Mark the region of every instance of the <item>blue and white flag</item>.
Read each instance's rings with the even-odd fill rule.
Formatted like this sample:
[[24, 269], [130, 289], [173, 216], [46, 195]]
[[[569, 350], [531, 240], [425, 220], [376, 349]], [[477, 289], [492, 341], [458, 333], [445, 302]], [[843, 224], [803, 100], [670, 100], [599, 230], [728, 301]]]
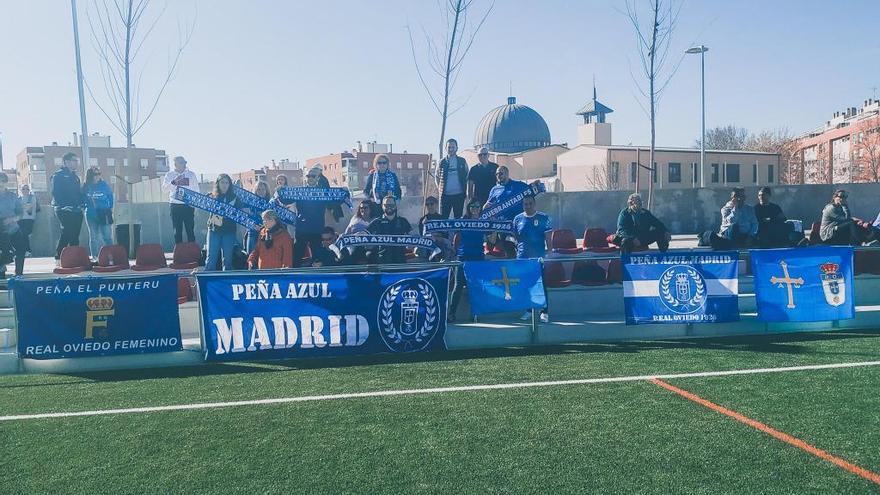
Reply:
[[622, 256], [624, 300], [627, 325], [644, 324], [670, 324], [727, 322], [739, 320], [738, 297], [738, 252], [687, 253], [667, 252], [663, 253], [641, 253]]
[[260, 212], [268, 210], [273, 210], [281, 221], [288, 224], [295, 224], [297, 219], [296, 215], [290, 210], [270, 200], [265, 199], [258, 196], [252, 192], [238, 186], [234, 186], [236, 195], [241, 202], [255, 210]]
[[751, 259], [759, 320], [768, 322], [789, 321], [829, 321], [855, 318], [853, 270], [853, 248], [844, 246], [816, 246], [807, 248], [751, 250], [749, 254]]
[[175, 198], [189, 205], [223, 217], [250, 230], [259, 230], [261, 227], [261, 219], [256, 218], [228, 203], [219, 201], [214, 198], [183, 187], [178, 187], [175, 193]]
[[166, 274], [146, 277], [111, 277], [61, 278], [49, 280], [15, 279], [11, 281], [17, 318], [19, 357], [29, 359], [50, 359], [180, 351], [181, 341], [177, 296], [177, 274]]
[[197, 275], [202, 311], [206, 360], [272, 359], [302, 357], [336, 356], [444, 350], [449, 269], [441, 268], [424, 271], [389, 273], [311, 273], [307, 274], [219, 273]]
[[500, 203], [485, 210], [481, 215], [482, 220], [496, 217], [510, 210], [519, 206], [526, 197], [531, 197], [536, 196], [541, 193], [546, 192], [546, 188], [545, 184], [539, 182], [538, 184], [529, 186], [529, 188], [524, 190], [524, 191], [514, 195]]
[[349, 189], [337, 187], [324, 188], [320, 187], [293, 187], [285, 186], [276, 189], [276, 194], [280, 200], [289, 202], [304, 201], [339, 202], [346, 204], [349, 208], [352, 206]]
[[547, 304], [542, 277], [542, 266], [540, 261], [536, 259], [523, 260], [465, 262], [463, 265], [466, 278], [471, 309], [475, 315], [518, 311], [535, 308], [543, 308]]
[[506, 220], [497, 220], [466, 218], [461, 219], [445, 220], [429, 220], [424, 223], [426, 234], [434, 232], [462, 231], [497, 232], [514, 235], [515, 232], [512, 221]]
[[441, 249], [431, 237], [412, 235], [376, 235], [363, 233], [340, 236], [335, 243], [328, 248], [338, 256], [343, 248], [353, 248], [361, 246], [394, 246], [424, 248], [431, 251], [431, 257], [441, 253]]

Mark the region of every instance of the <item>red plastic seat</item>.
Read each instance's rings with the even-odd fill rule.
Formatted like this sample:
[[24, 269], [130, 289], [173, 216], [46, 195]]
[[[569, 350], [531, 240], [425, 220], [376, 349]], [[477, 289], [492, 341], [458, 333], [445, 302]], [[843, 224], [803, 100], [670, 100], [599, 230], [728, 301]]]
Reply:
[[543, 280], [545, 287], [552, 288], [558, 288], [570, 286], [572, 282], [566, 275], [564, 266], [562, 262], [554, 261], [546, 261], [543, 266]]
[[615, 260], [610, 260], [607, 271], [606, 276], [606, 282], [609, 284], [622, 284], [622, 267], [621, 260], [617, 259], [613, 259]]
[[599, 286], [607, 284], [606, 278], [607, 278], [605, 270], [594, 261], [579, 261], [574, 263], [571, 279], [572, 283], [585, 286]]
[[198, 267], [201, 254], [201, 248], [197, 243], [191, 242], [184, 243], [179, 243], [174, 246], [172, 262], [169, 268], [181, 270], [191, 270]]
[[91, 268], [94, 272], [105, 273], [114, 272], [130, 268], [127, 252], [124, 246], [120, 245], [110, 245], [102, 247], [99, 253], [97, 264]]
[[89, 270], [91, 266], [91, 263], [88, 252], [84, 246], [68, 246], [63, 248], [60, 258], [60, 266], [52, 271], [56, 274], [74, 274]]
[[184, 277], [180, 277], [177, 284], [178, 294], [178, 304], [182, 304], [189, 301], [193, 301], [193, 296], [192, 287], [188, 278]]
[[809, 237], [809, 243], [812, 245], [817, 245], [822, 243], [820, 235], [820, 230], [821, 226], [820, 222], [813, 222], [811, 226]]
[[131, 268], [136, 271], [150, 271], [168, 267], [164, 252], [160, 244], [143, 244], [138, 247], [136, 255], [136, 262]]
[[587, 228], [584, 233], [583, 244], [584, 251], [601, 253], [614, 252], [619, 248], [610, 245], [608, 238], [610, 237], [613, 239], [603, 228]]
[[551, 248], [554, 253], [567, 254], [580, 254], [583, 250], [577, 246], [577, 241], [573, 232], [569, 229], [557, 229], [552, 231], [551, 236]]

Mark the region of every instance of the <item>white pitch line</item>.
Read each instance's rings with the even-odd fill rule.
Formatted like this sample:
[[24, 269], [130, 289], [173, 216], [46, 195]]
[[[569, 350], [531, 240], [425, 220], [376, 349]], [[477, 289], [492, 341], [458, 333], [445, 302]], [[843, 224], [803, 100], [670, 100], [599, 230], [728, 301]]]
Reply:
[[46, 413], [0, 416], [0, 421], [11, 421], [37, 419], [79, 417], [172, 411], [207, 409], [256, 405], [265, 405], [361, 398], [432, 394], [444, 393], [543, 387], [570, 385], [595, 384], [641, 381], [656, 379], [668, 380], [675, 379], [790, 372], [797, 371], [836, 369], [876, 366], [880, 365], [880, 361], [857, 362], [785, 367], [669, 374], [644, 375], [548, 381], [493, 384], [379, 391], [266, 399], [172, 405], [70, 412]]

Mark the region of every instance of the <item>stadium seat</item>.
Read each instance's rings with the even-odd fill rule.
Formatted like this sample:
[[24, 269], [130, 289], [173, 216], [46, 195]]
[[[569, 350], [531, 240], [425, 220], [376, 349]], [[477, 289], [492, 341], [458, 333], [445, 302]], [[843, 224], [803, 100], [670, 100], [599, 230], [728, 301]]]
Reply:
[[162, 268], [166, 268], [167, 264], [164, 252], [160, 244], [144, 244], [137, 247], [135, 264], [131, 268], [136, 271], [150, 271]]
[[562, 262], [554, 261], [546, 261], [543, 266], [543, 280], [545, 287], [552, 288], [559, 288], [571, 286], [571, 280], [566, 277], [565, 269]]
[[496, 259], [504, 259], [508, 258], [507, 254], [501, 246], [497, 244], [490, 245], [486, 243], [486, 247], [484, 253], [487, 258]]
[[809, 241], [811, 245], [817, 245], [822, 243], [820, 235], [820, 226], [821, 226], [820, 222], [813, 222], [811, 226], [809, 237]]
[[114, 272], [130, 268], [130, 266], [125, 247], [120, 245], [110, 245], [102, 247], [99, 253], [97, 264], [91, 268], [94, 272], [105, 273]]
[[179, 277], [177, 285], [178, 293], [178, 304], [182, 304], [189, 301], [193, 301], [193, 294], [192, 287], [188, 278], [184, 277]]
[[197, 243], [191, 242], [184, 243], [179, 243], [174, 246], [172, 262], [170, 268], [178, 270], [191, 270], [197, 268], [199, 265], [199, 259], [201, 255], [201, 248]]
[[89, 270], [91, 266], [91, 263], [88, 252], [84, 246], [68, 246], [63, 248], [60, 258], [60, 266], [52, 271], [56, 274], [74, 274]]
[[572, 283], [584, 286], [598, 286], [606, 284], [606, 272], [594, 261], [579, 261], [574, 263], [571, 279]]
[[577, 246], [577, 241], [572, 230], [568, 229], [557, 229], [552, 231], [551, 236], [551, 248], [554, 253], [565, 254], [580, 254], [583, 250]]
[[584, 251], [600, 253], [615, 252], [619, 248], [612, 246], [610, 246], [608, 240], [609, 235], [603, 228], [587, 228], [584, 233], [583, 244]]
[[622, 284], [622, 267], [621, 260], [615, 259], [610, 261], [608, 267], [606, 276], [606, 280], [608, 284]]

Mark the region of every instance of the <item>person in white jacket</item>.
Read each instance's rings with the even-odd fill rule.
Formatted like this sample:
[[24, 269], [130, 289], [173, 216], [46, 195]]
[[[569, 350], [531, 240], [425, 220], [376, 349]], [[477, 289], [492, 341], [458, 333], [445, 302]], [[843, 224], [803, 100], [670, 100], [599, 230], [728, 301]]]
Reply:
[[169, 190], [170, 211], [174, 230], [175, 243], [181, 243], [183, 239], [183, 230], [185, 226], [188, 242], [195, 242], [194, 225], [194, 208], [175, 198], [178, 187], [182, 187], [199, 192], [198, 181], [196, 174], [187, 168], [187, 162], [183, 156], [175, 156], [174, 161], [174, 169], [166, 173], [163, 180], [163, 186]]

